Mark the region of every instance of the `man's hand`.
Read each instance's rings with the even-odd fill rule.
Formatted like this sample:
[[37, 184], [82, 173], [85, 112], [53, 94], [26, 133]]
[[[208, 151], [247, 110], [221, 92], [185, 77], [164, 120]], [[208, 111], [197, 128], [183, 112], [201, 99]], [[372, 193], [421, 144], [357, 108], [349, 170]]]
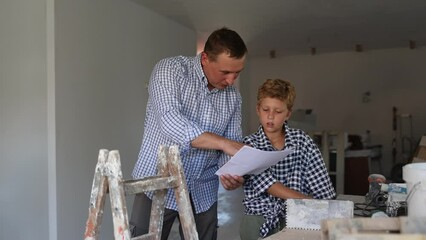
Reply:
[[227, 139], [224, 142], [222, 150], [227, 154], [231, 156], [234, 156], [244, 145], [243, 143]]
[[207, 132], [205, 132], [196, 138], [191, 142], [191, 146], [195, 148], [220, 150], [227, 154], [231, 156], [234, 156], [244, 145], [245, 144], [232, 140], [228, 139], [213, 133]]
[[225, 190], [233, 190], [238, 188], [242, 186], [244, 182], [244, 178], [241, 176], [232, 176], [228, 174], [224, 174], [226, 175], [221, 175], [220, 178], [221, 183]]

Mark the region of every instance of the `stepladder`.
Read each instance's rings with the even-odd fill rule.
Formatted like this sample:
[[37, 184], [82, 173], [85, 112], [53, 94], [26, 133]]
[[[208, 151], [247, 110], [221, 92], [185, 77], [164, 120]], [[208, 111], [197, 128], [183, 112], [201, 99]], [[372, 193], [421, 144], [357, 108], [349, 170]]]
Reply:
[[[179, 151], [177, 146], [159, 146], [157, 175], [145, 177], [140, 179], [127, 180], [123, 180], [119, 150], [110, 151], [106, 149], [100, 149], [98, 157], [98, 162], [96, 166], [91, 192], [89, 210], [84, 237], [85, 240], [99, 240], [104, 206], [108, 194], [110, 199], [115, 240], [137, 240], [148, 239], [157, 240], [161, 239], [166, 196], [168, 190], [171, 189], [174, 191], [179, 214], [180, 223], [182, 228], [183, 234], [186, 240], [198, 240], [195, 222], [185, 178], [181, 163]], [[128, 215], [126, 204], [126, 196], [140, 193], [153, 191], [149, 228], [149, 232], [141, 236], [132, 238], [130, 233]]]

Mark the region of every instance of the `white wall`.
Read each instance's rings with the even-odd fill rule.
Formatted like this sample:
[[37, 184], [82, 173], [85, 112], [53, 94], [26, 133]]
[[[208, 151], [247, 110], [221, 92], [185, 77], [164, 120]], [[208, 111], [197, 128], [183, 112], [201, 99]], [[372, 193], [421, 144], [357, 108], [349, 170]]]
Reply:
[[[78, 239], [82, 237], [87, 216], [90, 192], [98, 151], [102, 148], [120, 150], [124, 178], [131, 179], [130, 173], [136, 161], [141, 141], [147, 96], [146, 86], [154, 64], [161, 58], [180, 54], [185, 55], [194, 55], [196, 50], [196, 37], [195, 33], [150, 11], [131, 1], [114, 0], [76, 1], [60, 0], [55, 2], [56, 70], [56, 105], [57, 145], [58, 236], [64, 236], [59, 239]], [[105, 207], [104, 217], [101, 237], [105, 239], [113, 237], [110, 207], [109, 202]], [[128, 209], [130, 214], [132, 198], [128, 198]]]
[[[258, 122], [254, 110], [256, 102], [255, 90], [266, 78], [283, 78], [293, 82], [296, 88], [297, 95], [295, 108], [312, 108], [317, 117], [317, 130], [333, 130], [344, 131], [355, 134], [363, 134], [368, 128], [372, 133], [372, 143], [383, 145], [383, 157], [386, 175], [392, 166], [391, 142], [393, 137], [392, 124], [392, 106], [397, 107], [399, 113], [410, 113], [413, 117], [413, 134], [416, 141], [421, 135], [426, 134], [426, 108], [424, 104], [424, 100], [426, 85], [426, 69], [424, 65], [426, 57], [426, 48], [411, 50], [407, 48], [402, 49], [395, 49], [368, 51], [362, 53], [352, 52], [347, 52], [327, 54], [293, 56], [271, 59], [250, 59], [250, 66], [247, 70], [253, 94], [244, 93], [245, 99], [244, 104], [252, 106], [252, 111], [245, 115], [249, 123], [249, 132], [257, 130]], [[367, 103], [362, 103], [362, 94], [367, 91], [371, 91], [371, 101]], [[397, 160], [402, 159], [399, 155]], [[251, 91], [246, 89], [245, 93]]]
[[[166, 56], [179, 55], [194, 55], [196, 50], [196, 33], [162, 17], [131, 1], [114, 0], [94, 1], [39, 0], [23, 1], [0, 1], [0, 204], [0, 239], [82, 239], [88, 212], [91, 186], [99, 148], [120, 149], [124, 177], [129, 178], [137, 156], [141, 139], [147, 98], [146, 85], [155, 62]], [[112, 239], [112, 219], [107, 200], [101, 234], [101, 239]], [[132, 198], [128, 198], [130, 211]]]
[[[99, 148], [119, 149], [121, 153], [125, 179], [130, 177], [130, 172], [135, 162], [141, 139], [147, 97], [145, 87], [154, 63], [162, 57], [179, 54], [190, 55], [195, 54], [196, 38], [195, 33], [154, 13], [131, 1], [113, 0], [72, 1], [62, 0], [7, 0], [0, 3], [0, 239], [81, 239], [87, 215], [90, 190]], [[426, 70], [423, 66], [426, 55], [425, 50], [394, 49], [359, 53], [342, 53], [270, 59], [251, 59], [241, 77], [240, 86], [243, 94], [244, 128], [246, 133], [256, 130], [258, 120], [254, 112], [256, 88], [266, 78], [287, 78], [295, 83], [298, 95], [295, 108], [312, 108], [317, 115], [317, 129], [330, 129], [361, 133], [370, 128], [373, 134], [373, 142], [384, 144], [385, 161], [390, 162], [391, 122], [392, 107], [397, 106], [401, 113], [412, 113], [415, 137], [425, 133], [425, 109], [422, 103], [424, 94]], [[110, 239], [112, 235], [110, 210], [104, 213], [102, 239]], [[371, 103], [361, 103], [361, 94], [369, 90], [372, 94]], [[53, 13], [53, 1], [55, 5], [54, 30], [49, 19]]]
[[0, 239], [48, 239], [48, 184], [47, 151], [47, 104], [46, 59], [46, 37], [45, 0], [6, 0], [0, 2]]

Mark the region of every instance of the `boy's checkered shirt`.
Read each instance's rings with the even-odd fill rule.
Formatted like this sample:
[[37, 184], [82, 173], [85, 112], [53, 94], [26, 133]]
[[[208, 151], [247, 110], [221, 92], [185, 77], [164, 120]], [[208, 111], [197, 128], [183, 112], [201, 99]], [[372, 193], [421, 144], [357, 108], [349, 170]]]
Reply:
[[[309, 136], [301, 130], [292, 128], [285, 124], [285, 148], [291, 148], [295, 151], [286, 157], [274, 166], [257, 175], [246, 175], [244, 187], [245, 197], [243, 201], [245, 208], [245, 214], [252, 215], [263, 215], [266, 221], [261, 228], [260, 235], [264, 237], [272, 229], [277, 227], [279, 220], [285, 218], [285, 200], [272, 196], [267, 193], [267, 189], [276, 182], [280, 182], [286, 186], [301, 193], [311, 196], [316, 199], [332, 199], [336, 195], [320, 152], [317, 146]], [[242, 142], [258, 149], [268, 151], [276, 151], [267, 137], [264, 132], [261, 125], [258, 131], [244, 138]], [[252, 160], [261, 161], [261, 159], [250, 159]]]

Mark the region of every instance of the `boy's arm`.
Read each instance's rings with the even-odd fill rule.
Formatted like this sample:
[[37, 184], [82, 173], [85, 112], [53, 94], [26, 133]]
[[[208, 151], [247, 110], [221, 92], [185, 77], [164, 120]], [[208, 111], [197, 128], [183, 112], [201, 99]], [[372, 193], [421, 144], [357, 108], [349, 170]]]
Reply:
[[307, 198], [311, 198], [310, 196], [303, 194], [295, 190], [289, 188], [284, 185], [280, 182], [276, 182], [270, 186], [267, 191], [270, 195], [283, 199], [290, 199], [288, 198], [296, 199]]

